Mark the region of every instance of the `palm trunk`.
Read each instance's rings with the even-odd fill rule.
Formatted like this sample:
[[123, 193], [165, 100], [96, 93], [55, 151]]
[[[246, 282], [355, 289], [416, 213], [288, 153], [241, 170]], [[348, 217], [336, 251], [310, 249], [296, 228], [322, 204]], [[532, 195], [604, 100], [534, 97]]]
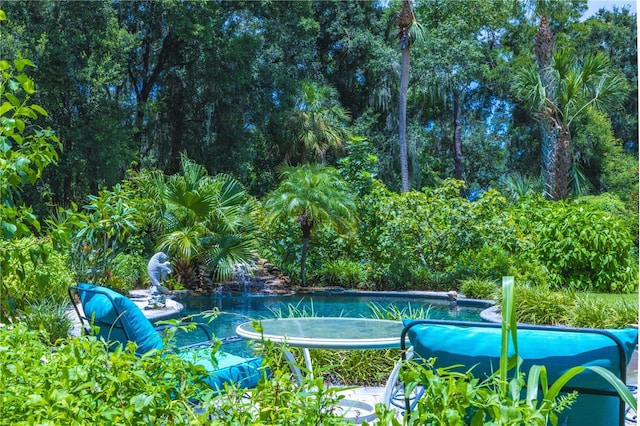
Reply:
[[571, 136], [567, 125], [563, 125], [559, 132], [556, 148], [555, 161], [555, 173], [553, 199], [556, 200], [562, 200], [568, 198], [570, 193], [570, 174], [572, 163], [571, 144]]
[[453, 94], [453, 108], [454, 118], [453, 122], [454, 130], [454, 135], [453, 139], [454, 145], [454, 177], [459, 180], [463, 180], [462, 146], [461, 133], [461, 115], [460, 92], [455, 90]]
[[302, 230], [303, 234], [302, 241], [302, 250], [300, 264], [300, 271], [301, 283], [302, 287], [307, 287], [306, 274], [306, 263], [308, 247], [310, 239], [310, 233], [311, 227], [303, 227]]
[[556, 164], [558, 156], [558, 139], [560, 128], [554, 108], [556, 101], [555, 81], [551, 68], [553, 57], [553, 50], [554, 40], [553, 33], [549, 25], [549, 20], [547, 14], [540, 17], [540, 22], [536, 36], [536, 43], [534, 49], [536, 57], [538, 70], [548, 103], [538, 113], [541, 122], [542, 130], [541, 150], [542, 154], [542, 173], [545, 186], [545, 197], [555, 200], [558, 195], [557, 190], [558, 179], [562, 178], [557, 175], [560, 171]]
[[408, 153], [406, 137], [407, 131], [406, 117], [407, 113], [407, 97], [409, 77], [410, 55], [409, 45], [408, 47], [402, 49], [402, 61], [401, 74], [400, 93], [399, 116], [399, 134], [400, 161], [402, 188], [402, 192], [408, 192], [410, 189], [408, 162]]

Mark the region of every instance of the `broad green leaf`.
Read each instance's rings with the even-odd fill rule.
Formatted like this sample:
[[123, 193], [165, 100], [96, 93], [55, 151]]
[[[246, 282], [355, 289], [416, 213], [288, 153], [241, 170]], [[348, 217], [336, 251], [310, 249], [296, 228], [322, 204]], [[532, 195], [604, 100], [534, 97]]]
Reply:
[[14, 65], [17, 71], [22, 72], [25, 66], [35, 67], [35, 64], [30, 60], [26, 58], [21, 58], [21, 57], [14, 60]]
[[2, 136], [0, 138], [0, 153], [5, 153], [9, 151], [12, 147], [12, 145], [6, 137]]
[[35, 111], [41, 115], [44, 116], [48, 116], [48, 112], [42, 107], [39, 105], [35, 104], [31, 104], [30, 107]]
[[[20, 107], [21, 106], [21, 102], [16, 96], [11, 93], [5, 93], [5, 95], [8, 100], [12, 105], [16, 107]], [[19, 85], [18, 84], [18, 83], [14, 81], [14, 82], [16, 86], [16, 91]]]
[[16, 114], [18, 115], [27, 117], [35, 120], [36, 119], [38, 118], [36, 114], [31, 108], [23, 106], [16, 110]]
[[0, 104], [0, 116], [4, 115], [5, 114], [9, 111], [13, 110], [15, 107], [11, 104], [10, 103], [5, 101], [1, 106]]
[[2, 220], [2, 224], [1, 224], [4, 236], [8, 239], [12, 238], [15, 234], [17, 230], [17, 226], [14, 224], [3, 221]]

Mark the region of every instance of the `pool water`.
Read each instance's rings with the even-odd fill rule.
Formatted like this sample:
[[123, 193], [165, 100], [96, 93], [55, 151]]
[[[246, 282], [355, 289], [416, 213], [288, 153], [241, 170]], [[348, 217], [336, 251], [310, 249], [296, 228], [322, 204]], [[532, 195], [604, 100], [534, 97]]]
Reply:
[[[350, 317], [373, 318], [376, 309], [383, 311], [391, 309], [397, 309], [404, 312], [407, 318], [420, 311], [428, 312], [428, 318], [470, 321], [481, 321], [480, 314], [487, 306], [480, 304], [453, 303], [447, 300], [413, 296], [364, 295], [356, 293], [344, 294], [322, 294], [278, 296], [218, 296], [178, 297], [174, 299], [185, 307], [182, 315], [195, 315], [196, 321], [203, 323], [216, 337], [221, 338], [236, 335], [235, 330], [239, 324], [256, 319], [296, 316], [337, 317]], [[196, 315], [214, 308], [219, 310], [220, 314], [210, 322]], [[193, 343], [180, 338], [179, 344]], [[190, 333], [194, 339], [202, 338], [196, 333]]]

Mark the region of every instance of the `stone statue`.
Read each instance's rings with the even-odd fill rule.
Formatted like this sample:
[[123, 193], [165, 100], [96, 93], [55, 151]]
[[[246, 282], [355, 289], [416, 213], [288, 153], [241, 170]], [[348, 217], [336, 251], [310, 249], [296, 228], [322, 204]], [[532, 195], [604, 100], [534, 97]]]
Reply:
[[162, 307], [162, 308], [166, 306], [166, 294], [170, 293], [166, 287], [162, 285], [162, 282], [166, 280], [168, 274], [172, 273], [172, 270], [166, 254], [162, 252], [158, 252], [152, 256], [148, 264], [148, 272], [151, 282], [150, 294], [151, 296], [146, 309]]

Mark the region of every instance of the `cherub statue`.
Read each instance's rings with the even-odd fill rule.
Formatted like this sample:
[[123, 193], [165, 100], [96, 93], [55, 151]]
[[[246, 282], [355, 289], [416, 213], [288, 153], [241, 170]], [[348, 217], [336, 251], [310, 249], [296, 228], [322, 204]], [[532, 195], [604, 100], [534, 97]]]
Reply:
[[148, 264], [148, 274], [152, 283], [150, 291], [151, 297], [146, 308], [151, 308], [166, 307], [166, 295], [170, 291], [161, 283], [166, 280], [168, 274], [172, 273], [172, 270], [166, 254], [162, 252], [158, 252], [152, 256]]

